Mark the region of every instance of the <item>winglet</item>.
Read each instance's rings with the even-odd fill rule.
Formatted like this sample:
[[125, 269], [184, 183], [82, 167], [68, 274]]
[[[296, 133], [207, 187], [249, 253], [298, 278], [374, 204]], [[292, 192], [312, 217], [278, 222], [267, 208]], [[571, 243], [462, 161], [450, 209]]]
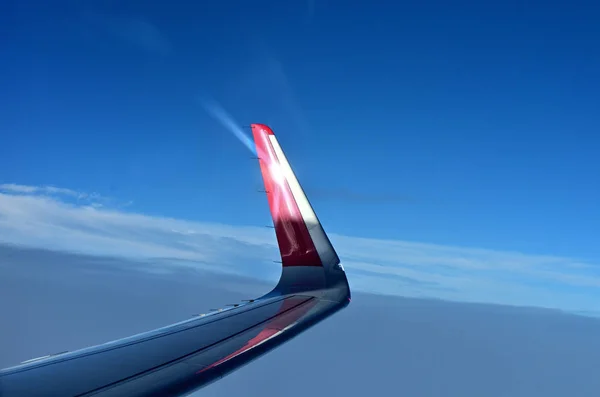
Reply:
[[[343, 272], [338, 255], [332, 245], [286, 158], [272, 129], [263, 124], [252, 124], [251, 126], [259, 160], [260, 166], [282, 260], [283, 269], [294, 267], [314, 267], [324, 269], [321, 273], [325, 276], [324, 284], [330, 284], [327, 279], [330, 272]], [[299, 282], [297, 272], [294, 271], [296, 282]], [[284, 272], [280, 284], [284, 279]], [[342, 279], [346, 280], [345, 273]]]

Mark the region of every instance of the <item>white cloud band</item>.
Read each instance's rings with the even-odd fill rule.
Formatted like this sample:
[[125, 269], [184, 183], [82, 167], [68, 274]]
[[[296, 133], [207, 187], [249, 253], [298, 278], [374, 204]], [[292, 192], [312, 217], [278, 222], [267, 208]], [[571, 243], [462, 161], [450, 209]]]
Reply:
[[[5, 184], [0, 186], [0, 242], [89, 254], [120, 256], [132, 258], [168, 258], [171, 265], [206, 266], [216, 270], [239, 273], [269, 279], [277, 278], [280, 269], [272, 261], [278, 257], [275, 237], [270, 229], [250, 226], [238, 226], [197, 222], [146, 215], [93, 205], [101, 197], [63, 188]], [[353, 288], [366, 291], [411, 296], [427, 296], [448, 299], [550, 307], [576, 311], [593, 311], [600, 294], [600, 278], [595, 264], [569, 258], [546, 255], [536, 255], [402, 241], [373, 239], [332, 234], [331, 238], [347, 268]], [[83, 201], [70, 201], [65, 198], [77, 198]]]

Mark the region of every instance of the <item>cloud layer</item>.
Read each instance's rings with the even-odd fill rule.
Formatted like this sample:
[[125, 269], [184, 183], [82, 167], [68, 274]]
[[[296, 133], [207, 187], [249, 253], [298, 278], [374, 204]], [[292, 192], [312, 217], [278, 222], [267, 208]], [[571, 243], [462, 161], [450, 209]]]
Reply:
[[[0, 242], [63, 251], [149, 260], [149, 271], [165, 271], [174, 266], [190, 266], [249, 276], [273, 282], [279, 277], [278, 253], [275, 237], [270, 228], [197, 222], [138, 214], [109, 204], [115, 202], [95, 194], [87, 194], [64, 188], [0, 184]], [[434, 297], [444, 299], [548, 307], [580, 312], [594, 312], [600, 293], [600, 277], [597, 264], [569, 258], [546, 255], [536, 255], [403, 241], [374, 239], [333, 234], [331, 238], [339, 253], [355, 290], [405, 296]]]

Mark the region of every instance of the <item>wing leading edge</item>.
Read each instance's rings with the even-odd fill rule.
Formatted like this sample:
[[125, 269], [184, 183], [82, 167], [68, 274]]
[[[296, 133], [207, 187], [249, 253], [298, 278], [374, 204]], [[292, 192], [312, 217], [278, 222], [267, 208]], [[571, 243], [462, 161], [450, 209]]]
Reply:
[[350, 291], [345, 273], [338, 257], [288, 162], [272, 130], [264, 124], [252, 124], [251, 126], [282, 261], [282, 272], [279, 282], [273, 290], [261, 297], [239, 305], [134, 336], [72, 352], [68, 352], [27, 361], [17, 366], [0, 370], [0, 393], [3, 397], [18, 396], [142, 396], [185, 395], [219, 379], [273, 349], [348, 305], [350, 301]]

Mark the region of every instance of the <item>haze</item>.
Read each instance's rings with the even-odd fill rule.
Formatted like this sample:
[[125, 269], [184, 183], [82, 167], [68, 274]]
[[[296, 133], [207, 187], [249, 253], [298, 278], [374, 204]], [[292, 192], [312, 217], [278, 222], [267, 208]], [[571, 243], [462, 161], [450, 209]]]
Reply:
[[[469, 396], [514, 397], [597, 396], [600, 385], [597, 369], [600, 365], [600, 320], [550, 310], [479, 304], [455, 303], [356, 293], [348, 309], [231, 375], [197, 392], [195, 396], [332, 396], [438, 396], [461, 397]], [[151, 263], [62, 253], [2, 245], [0, 249], [0, 310], [3, 314], [3, 326], [0, 332], [0, 366], [5, 367], [30, 358], [108, 341], [184, 319], [207, 310], [257, 296], [269, 289], [269, 285], [254, 279]]]

